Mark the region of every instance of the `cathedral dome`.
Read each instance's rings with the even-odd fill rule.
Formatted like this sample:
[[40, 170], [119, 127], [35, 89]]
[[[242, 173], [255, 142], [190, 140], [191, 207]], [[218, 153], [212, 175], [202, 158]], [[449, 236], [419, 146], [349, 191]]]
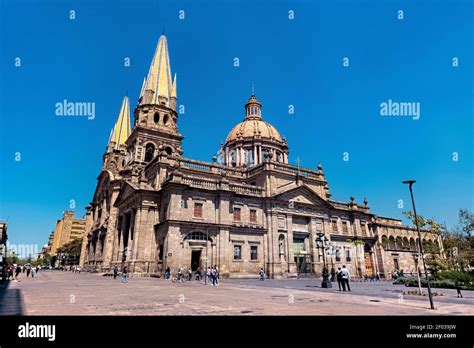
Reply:
[[261, 112], [261, 104], [253, 94], [245, 105], [246, 115], [244, 121], [238, 124], [232, 129], [227, 137], [226, 142], [230, 142], [242, 138], [251, 138], [255, 137], [283, 142], [281, 137], [275, 127], [262, 119]]
[[280, 142], [284, 142], [275, 127], [260, 118], [246, 118], [244, 121], [238, 124], [232, 129], [227, 137], [226, 142], [234, 141], [240, 138], [260, 137], [264, 139], [276, 140]]
[[266, 160], [272, 160], [284, 163], [288, 162], [288, 146], [285, 139], [281, 137], [277, 129], [263, 119], [261, 115], [261, 104], [253, 94], [245, 105], [245, 118], [231, 130], [220, 150], [221, 163], [233, 166], [245, 166], [249, 167], [260, 164]]

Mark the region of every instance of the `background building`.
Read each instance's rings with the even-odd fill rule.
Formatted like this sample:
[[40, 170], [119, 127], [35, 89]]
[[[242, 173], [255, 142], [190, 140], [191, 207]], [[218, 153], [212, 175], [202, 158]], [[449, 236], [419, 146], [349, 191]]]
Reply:
[[[65, 211], [62, 219], [59, 220], [58, 219], [54, 230], [50, 236], [49, 240], [48, 245], [50, 245], [49, 253], [53, 256], [57, 254], [57, 249], [61, 247], [75, 239], [79, 239], [84, 236], [85, 228], [85, 218], [74, 218], [74, 211]], [[49, 247], [45, 248], [48, 249]]]

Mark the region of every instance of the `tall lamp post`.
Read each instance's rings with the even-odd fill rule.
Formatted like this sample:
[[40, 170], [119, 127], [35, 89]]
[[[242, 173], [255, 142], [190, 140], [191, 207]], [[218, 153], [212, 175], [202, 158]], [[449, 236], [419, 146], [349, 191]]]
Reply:
[[417, 215], [415, 205], [413, 193], [412, 189], [412, 185], [417, 181], [413, 180], [407, 180], [402, 182], [404, 184], [408, 184], [410, 192], [412, 203], [414, 214], [415, 224], [417, 229], [419, 246], [420, 254], [423, 264], [424, 269], [425, 277], [427, 281], [427, 286], [430, 304], [431, 309], [435, 309], [432, 296], [430, 283], [427, 271], [425, 259], [423, 249], [422, 242], [422, 238], [418, 223]]
[[328, 240], [325, 238], [324, 233], [320, 232], [317, 235], [316, 244], [318, 249], [321, 248], [323, 256], [323, 273], [322, 271], [323, 280], [321, 284], [322, 289], [323, 288], [332, 288], [332, 285], [329, 279], [329, 275], [328, 270], [326, 265], [325, 252], [325, 244]]

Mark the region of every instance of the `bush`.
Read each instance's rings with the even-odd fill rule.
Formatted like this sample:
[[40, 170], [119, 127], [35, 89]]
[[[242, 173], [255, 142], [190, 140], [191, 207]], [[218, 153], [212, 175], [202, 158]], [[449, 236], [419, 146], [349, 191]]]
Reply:
[[441, 271], [443, 272], [438, 272], [434, 278], [437, 280], [445, 280], [447, 279], [460, 282], [461, 283], [474, 283], [474, 275], [470, 273], [466, 272], [456, 271]]
[[[439, 288], [456, 289], [456, 279], [447, 279], [449, 278], [440, 279], [430, 278], [430, 284], [432, 288]], [[418, 287], [418, 282], [417, 278], [397, 278], [392, 284], [405, 284], [405, 286], [414, 287]], [[462, 281], [458, 280], [460, 289], [467, 290], [474, 290], [474, 282], [470, 281]], [[422, 287], [427, 287], [427, 283], [426, 279], [422, 278], [421, 283]]]

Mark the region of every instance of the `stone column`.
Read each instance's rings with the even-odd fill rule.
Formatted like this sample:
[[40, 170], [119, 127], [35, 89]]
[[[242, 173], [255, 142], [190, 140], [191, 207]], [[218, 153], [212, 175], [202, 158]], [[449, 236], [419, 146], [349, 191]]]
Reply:
[[132, 258], [134, 261], [137, 260], [138, 254], [138, 248], [139, 242], [141, 235], [140, 231], [141, 229], [140, 216], [141, 218], [141, 207], [140, 207], [136, 210], [135, 215], [135, 217], [133, 225], [134, 227], [134, 234], [133, 238], [134, 240], [132, 252]]
[[297, 273], [297, 266], [295, 261], [294, 260], [295, 254], [294, 256], [293, 243], [293, 235], [292, 218], [292, 214], [287, 214], [287, 250], [288, 258], [289, 272], [295, 274]]

